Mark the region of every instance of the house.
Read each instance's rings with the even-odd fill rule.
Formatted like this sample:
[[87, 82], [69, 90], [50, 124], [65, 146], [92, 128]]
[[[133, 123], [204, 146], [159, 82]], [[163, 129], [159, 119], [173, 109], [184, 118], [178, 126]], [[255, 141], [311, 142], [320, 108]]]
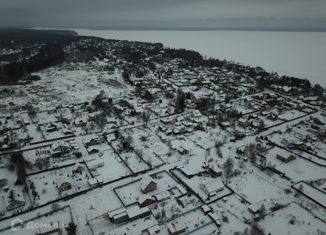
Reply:
[[170, 195], [169, 191], [164, 191], [160, 193], [155, 195], [156, 196], [154, 196], [157, 201], [160, 202], [164, 201], [170, 198], [171, 195]]
[[253, 214], [254, 215], [258, 214], [260, 211], [261, 209], [262, 208], [254, 204], [251, 204], [248, 208], [249, 212]]
[[109, 220], [112, 222], [118, 223], [123, 222], [128, 220], [128, 216], [127, 212], [125, 208], [121, 208], [123, 209], [117, 209], [108, 213], [107, 215]]
[[63, 127], [62, 132], [66, 135], [73, 135], [74, 134], [72, 130], [70, 129], [68, 125], [64, 124], [63, 123]]
[[69, 143], [73, 150], [77, 150], [75, 151], [79, 150], [79, 146], [75, 140], [71, 140], [70, 142], [69, 140]]
[[173, 121], [168, 117], [164, 117], [166, 118], [162, 118], [161, 117], [160, 122], [164, 124], [169, 124]]
[[278, 119], [278, 115], [274, 113], [269, 113], [267, 117], [267, 119], [268, 119], [272, 121], [276, 121]]
[[174, 135], [178, 135], [182, 133], [181, 132], [180, 129], [177, 128], [173, 128], [173, 131], [172, 131]]
[[159, 128], [159, 130], [162, 132], [164, 132], [168, 129], [165, 127], [160, 125]]
[[194, 110], [193, 113], [193, 117], [198, 118], [202, 116], [202, 115], [199, 110]]
[[250, 124], [248, 120], [244, 118], [240, 118], [238, 121], [238, 124], [243, 127], [248, 127]]
[[88, 148], [88, 147], [100, 144], [100, 142], [99, 138], [91, 138], [90, 140], [84, 143], [85, 147]]
[[157, 223], [157, 225], [155, 225], [147, 229], [148, 234], [151, 235], [156, 235], [160, 233], [160, 227]]
[[223, 190], [225, 186], [220, 178], [215, 178], [210, 180], [204, 184], [200, 185], [202, 186], [202, 190], [210, 197], [212, 197], [216, 196], [217, 193]]
[[187, 227], [186, 225], [183, 225], [177, 222], [172, 222], [168, 224], [167, 225], [168, 230], [171, 235], [176, 235], [184, 233], [186, 231]]
[[127, 211], [128, 217], [131, 220], [139, 218], [142, 218], [147, 216], [151, 214], [151, 212], [148, 207], [145, 207], [141, 208], [137, 205], [132, 206], [128, 207]]
[[181, 146], [178, 150], [179, 154], [181, 155], [185, 155], [189, 154], [189, 150], [186, 149], [182, 147]]
[[226, 128], [231, 126], [231, 123], [227, 121], [225, 122], [223, 122], [220, 124], [222, 128]]
[[205, 215], [211, 212], [212, 211], [210, 207], [207, 205], [203, 205], [201, 208]]
[[195, 85], [199, 86], [203, 85], [203, 83], [205, 80], [203, 76], [204, 75], [199, 74], [196, 79], [195, 84]]
[[187, 194], [187, 190], [182, 186], [179, 184], [175, 186], [177, 187], [176, 188], [179, 190], [180, 194], [180, 197], [186, 195]]
[[85, 118], [76, 118], [74, 121], [75, 126], [78, 127], [86, 126], [87, 124], [87, 119]]
[[91, 187], [95, 187], [98, 183], [98, 181], [94, 178], [92, 178], [88, 180], [88, 185]]
[[216, 225], [218, 227], [222, 226], [221, 225], [221, 222], [219, 216], [216, 214], [212, 212], [209, 212], [208, 215], [213, 221]]
[[57, 186], [58, 190], [60, 193], [68, 190], [72, 188], [72, 184], [70, 182], [66, 181], [62, 180], [64, 181], [58, 183]]
[[246, 146], [241, 146], [236, 149], [236, 153], [240, 155], [244, 155], [246, 152], [246, 148], [247, 150]]
[[59, 157], [63, 155], [71, 152], [71, 149], [70, 145], [66, 142], [60, 141], [58, 141], [53, 144], [52, 143], [51, 150], [52, 156], [56, 157], [57, 156]]
[[267, 150], [268, 148], [267, 144], [264, 142], [259, 142], [261, 143], [257, 143], [256, 146], [256, 150], [259, 152], [263, 152]]
[[296, 159], [296, 158], [293, 154], [289, 153], [277, 153], [276, 156], [276, 158], [280, 160], [285, 163], [287, 163]]
[[153, 204], [156, 203], [156, 200], [152, 197], [148, 195], [144, 194], [143, 195], [139, 197], [138, 202], [138, 204], [140, 208], [148, 206]]
[[47, 107], [47, 112], [48, 114], [52, 114], [56, 112], [56, 108], [54, 107], [49, 107], [48, 109]]
[[209, 174], [213, 176], [214, 177], [220, 177], [222, 174], [222, 169], [221, 169], [214, 165], [207, 165], [202, 167], [207, 170]]
[[298, 149], [308, 152], [308, 151], [312, 151], [312, 147], [311, 146], [307, 144], [302, 142], [303, 143], [301, 143], [298, 145], [297, 146]]
[[268, 112], [266, 111], [261, 111], [260, 115], [261, 114], [263, 116], [267, 116], [268, 114]]
[[97, 170], [99, 168], [103, 167], [104, 165], [104, 161], [103, 161], [96, 159], [97, 160], [92, 160], [88, 162], [87, 163], [88, 168], [92, 171]]
[[73, 170], [72, 171], [74, 174], [79, 173], [77, 174], [82, 174], [85, 170], [86, 169], [85, 166], [79, 163], [76, 163]]
[[90, 154], [100, 153], [98, 152], [100, 152], [99, 148], [98, 148], [95, 146], [91, 146], [87, 148], [87, 152]]
[[251, 123], [251, 124], [254, 128], [261, 129], [265, 127], [265, 124], [263, 120], [261, 119], [254, 119]]
[[56, 125], [51, 122], [51, 123], [47, 125], [46, 130], [48, 132], [53, 132], [57, 130], [58, 129]]
[[19, 208], [24, 206], [25, 204], [25, 200], [23, 194], [24, 193], [20, 190], [16, 190], [12, 189], [8, 191], [6, 198], [6, 207], [8, 211], [11, 210]]
[[107, 135], [106, 138], [107, 142], [110, 143], [116, 140], [117, 140], [117, 139], [114, 133], [111, 133]]
[[152, 191], [156, 190], [157, 182], [156, 184], [156, 180], [155, 182], [152, 177], [148, 176], [144, 176], [141, 180], [140, 182], [141, 190], [144, 193], [152, 192]]

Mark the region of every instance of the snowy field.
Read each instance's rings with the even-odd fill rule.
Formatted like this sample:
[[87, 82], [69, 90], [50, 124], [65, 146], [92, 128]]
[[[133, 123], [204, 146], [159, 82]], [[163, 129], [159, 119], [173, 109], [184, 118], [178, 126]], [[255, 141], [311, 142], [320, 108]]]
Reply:
[[326, 32], [276, 32], [254, 31], [140, 31], [118, 30], [98, 30], [72, 29], [80, 35], [87, 36], [96, 36], [108, 39], [114, 39], [131, 40], [149, 42], [162, 42], [164, 46], [176, 48], [184, 48], [197, 51], [208, 57], [231, 60], [244, 64], [254, 66], [261, 66], [268, 71], [275, 71], [281, 74], [303, 78], [307, 78], [313, 83], [319, 83], [326, 87], [326, 78], [325, 80], [326, 68], [324, 62], [326, 58]]
[[284, 209], [280, 210], [276, 213], [267, 217], [262, 223], [266, 229], [266, 233], [272, 232], [272, 234], [325, 234], [325, 225], [311, 214], [296, 204], [292, 204]]

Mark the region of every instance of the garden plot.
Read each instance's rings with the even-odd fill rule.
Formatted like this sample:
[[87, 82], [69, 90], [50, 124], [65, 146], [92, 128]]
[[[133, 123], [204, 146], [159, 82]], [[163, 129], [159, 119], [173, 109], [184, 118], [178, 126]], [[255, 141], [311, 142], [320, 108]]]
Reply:
[[[23, 187], [21, 186], [13, 186], [15, 187], [11, 187], [8, 191], [6, 188], [5, 190], [0, 192], [0, 209], [1, 217], [4, 216], [10, 216], [17, 215], [17, 213], [21, 213], [31, 208], [32, 204], [30, 199], [28, 193], [25, 192]], [[23, 197], [20, 197], [20, 199], [22, 199], [24, 203], [21, 207], [13, 208], [9, 210], [8, 209], [9, 204], [7, 202], [10, 191], [9, 190], [13, 190], [17, 196], [17, 193]]]
[[15, 185], [16, 179], [17, 177], [15, 171], [15, 163], [14, 165], [11, 161], [11, 157], [9, 156], [1, 156], [0, 161], [0, 166], [1, 164], [0, 171], [0, 176], [2, 187], [8, 186], [10, 187]]
[[198, 157], [205, 156], [206, 151], [201, 147], [196, 145], [191, 141], [187, 139], [183, 136], [179, 136], [179, 137], [172, 140], [170, 142], [172, 149], [176, 151], [177, 153], [180, 148], [188, 149], [189, 153], [186, 157], [190, 156], [194, 156]]
[[288, 121], [292, 120], [296, 118], [302, 117], [303, 116], [307, 114], [305, 113], [295, 109], [292, 109], [287, 111], [282, 113], [283, 114], [278, 115], [278, 118], [282, 120]]
[[70, 209], [69, 207], [65, 207], [56, 209], [55, 210], [24, 221], [17, 219], [14, 224], [16, 225], [14, 230], [11, 227], [4, 231], [6, 235], [23, 235], [48, 234], [60, 234], [65, 232], [65, 229], [72, 220]]
[[[16, 173], [15, 174], [16, 170], [15, 164], [12, 163], [9, 157], [5, 156], [1, 156], [0, 163], [1, 167], [0, 168], [0, 190], [1, 188], [0, 195], [0, 216], [16, 213], [18, 211], [22, 211], [30, 207], [31, 203], [28, 195], [24, 190], [24, 189], [23, 185], [16, 185], [17, 178]], [[8, 197], [10, 194], [11, 190], [12, 190], [23, 197], [19, 197], [20, 200], [24, 201], [24, 205], [21, 207], [7, 211], [7, 208], [9, 204], [8, 201]]]
[[145, 145], [145, 147], [143, 148], [139, 148], [135, 151], [139, 151], [140, 150], [143, 155], [143, 159], [152, 165], [152, 167], [157, 167], [162, 165], [166, 163], [162, 160], [162, 156], [168, 153], [168, 146], [163, 143], [159, 141], [158, 141], [151, 145], [152, 146]]
[[70, 153], [65, 154], [61, 157], [55, 157], [51, 155], [51, 144], [53, 144], [56, 142], [49, 142], [42, 146], [43, 145], [37, 145], [40, 146], [34, 149], [25, 150], [23, 153], [25, 160], [29, 162], [30, 167], [27, 167], [26, 170], [28, 174], [35, 173], [42, 170], [48, 170], [54, 168], [65, 166], [75, 163], [78, 159], [75, 156], [73, 151], [75, 150], [75, 151], [79, 150], [79, 146], [78, 149], [76, 149], [77, 143], [75, 139], [66, 139], [65, 142], [69, 143], [70, 147], [76, 148]]
[[160, 234], [172, 234], [168, 232], [168, 227], [171, 227], [184, 228], [186, 233], [194, 231], [203, 227], [206, 225], [213, 224], [213, 220], [208, 216], [204, 214], [201, 208], [199, 206], [199, 208], [189, 211], [173, 220], [169, 221], [165, 227], [161, 226], [162, 230]]
[[175, 108], [174, 108], [167, 103], [169, 102], [164, 102], [166, 103], [163, 103], [151, 106], [151, 111], [156, 114], [156, 117], [162, 117], [175, 114]]
[[[120, 126], [121, 124], [121, 126], [126, 125], [134, 125], [135, 123], [139, 123], [139, 122], [143, 123], [143, 120], [142, 120], [140, 115], [136, 116], [138, 115], [130, 115], [124, 114], [121, 120]], [[114, 129], [114, 126], [116, 125], [112, 125], [112, 126], [107, 129], [107, 130]]]
[[234, 216], [234, 215], [227, 211], [222, 212], [224, 213], [220, 213], [222, 218], [224, 218], [225, 222], [222, 220], [223, 221], [220, 228], [220, 234], [227, 235], [234, 235], [236, 230], [236, 232], [242, 232], [247, 228], [249, 228], [249, 226]]
[[70, 195], [75, 193], [89, 188], [88, 180], [92, 178], [91, 177], [87, 170], [86, 165], [76, 164], [75, 165], [53, 170], [48, 171], [33, 175], [27, 176], [26, 182], [29, 188], [30, 197], [32, 198], [34, 205], [41, 205], [65, 196]]
[[322, 191], [326, 193], [326, 178], [321, 178], [323, 179], [319, 179], [314, 181], [307, 182], [311, 185], [316, 188], [317, 188]]
[[[53, 167], [52, 165], [56, 162], [56, 158], [53, 158], [50, 153], [51, 151], [51, 144], [48, 145], [42, 146], [41, 146], [35, 149], [27, 150], [23, 152], [24, 159], [32, 165], [32, 168], [28, 167], [26, 169], [27, 172], [30, 173], [41, 170]], [[42, 162], [42, 164], [38, 164], [38, 162]]]
[[190, 178], [186, 177], [180, 170], [173, 170], [173, 174], [180, 180], [190, 189], [203, 201], [206, 203], [210, 203], [216, 200], [218, 200], [232, 193], [231, 190], [224, 185], [220, 178], [215, 178], [202, 176], [198, 176], [196, 175]]
[[232, 108], [233, 108], [239, 112], [243, 115], [244, 115], [255, 112], [255, 111], [259, 111], [257, 109], [253, 108], [251, 103], [249, 102], [247, 102], [243, 100], [238, 100], [240, 101], [232, 102]]
[[46, 140], [50, 140], [55, 139], [66, 137], [66, 135], [62, 132], [63, 126], [61, 122], [56, 122], [55, 125], [57, 126], [57, 130], [49, 132], [48, 130], [47, 132], [47, 124], [40, 126], [40, 128], [43, 134], [43, 136]]
[[194, 230], [187, 233], [187, 235], [191, 235], [206, 234], [204, 235], [212, 234], [216, 234], [219, 230], [213, 222], [211, 223], [202, 225], [198, 227]]
[[269, 120], [269, 119], [263, 116], [260, 116], [264, 122], [265, 126], [263, 127], [267, 128], [274, 127], [272, 126], [280, 124], [284, 122], [283, 120], [278, 119], [274, 121], [273, 120]]
[[[326, 177], [325, 176], [325, 170], [321, 167], [312, 162], [306, 160], [297, 156], [296, 159], [286, 163], [276, 158], [276, 154], [281, 151], [286, 151], [276, 147], [275, 147], [264, 153], [267, 161], [267, 165], [271, 166], [277, 170], [283, 173], [293, 181], [296, 182], [303, 180], [314, 180], [322, 178]], [[288, 154], [292, 154], [289, 151]]]
[[85, 223], [84, 219], [89, 220], [92, 225], [97, 226], [97, 224], [102, 224], [104, 221], [104, 228], [108, 229], [108, 222], [106, 218], [103, 222], [102, 220], [103, 216], [100, 215], [106, 215], [108, 212], [113, 211], [122, 207], [122, 204], [119, 199], [116, 195], [111, 188], [101, 187], [102, 188], [95, 189], [81, 197], [73, 201], [73, 211], [77, 214], [77, 218], [81, 223]]
[[144, 171], [150, 169], [150, 167], [139, 157], [133, 152], [124, 152], [120, 154], [120, 156], [128, 167], [132, 170], [133, 173], [136, 173]]
[[[137, 202], [140, 196], [144, 195], [143, 194], [141, 190], [141, 179], [138, 180], [133, 182], [125, 185], [120, 186], [114, 189], [117, 195], [123, 203], [126, 206]], [[156, 183], [156, 189], [150, 192], [145, 193], [150, 196], [153, 196], [171, 189], [177, 185], [177, 183], [166, 171], [162, 171], [151, 176]]]
[[300, 182], [295, 185], [292, 186], [301, 193], [306, 196], [312, 200], [316, 202], [325, 208], [326, 208], [326, 193], [304, 182]]
[[264, 227], [266, 235], [269, 233], [274, 234], [289, 234], [293, 235], [302, 234], [325, 234], [326, 229], [326, 225], [310, 213], [303, 208], [298, 205], [294, 203], [287, 207], [277, 211], [276, 212], [265, 217], [265, 218], [260, 224]]
[[206, 133], [202, 131], [194, 131], [189, 137], [189, 139], [204, 149], [209, 149], [215, 146], [215, 138], [207, 133]]
[[[37, 120], [38, 124], [43, 124], [45, 125], [47, 123], [55, 123], [59, 120], [54, 116], [56, 115], [50, 114], [46, 111], [41, 111], [43, 112], [37, 112], [37, 117], [34, 119]], [[53, 108], [55, 108], [54, 106]]]
[[[116, 71], [114, 74], [108, 74], [102, 71], [98, 71], [98, 67], [91, 67], [84, 63], [77, 63], [73, 65], [71, 64], [64, 64], [61, 66], [56, 66], [43, 70], [36, 74], [42, 77], [41, 81], [36, 81], [33, 85], [40, 85], [47, 84], [47, 87], [52, 87], [53, 90], [52, 93], [58, 93], [52, 100], [60, 100], [62, 104], [77, 103], [88, 101], [94, 98], [103, 88], [103, 80], [111, 79], [116, 80], [121, 77], [121, 73]], [[127, 90], [126, 88], [122, 88], [116, 89], [110, 89], [110, 97], [112, 98], [121, 96], [126, 94]], [[63, 95], [66, 99], [60, 99]], [[107, 82], [104, 87], [108, 87]]]
[[277, 203], [284, 204], [289, 203], [290, 199], [284, 192], [285, 187], [281, 185], [271, 184], [266, 174], [259, 174], [260, 172], [256, 173], [251, 173], [243, 174], [233, 179], [229, 185], [236, 193], [244, 198], [249, 201], [252, 206], [259, 208], [263, 205], [268, 209], [272, 207]]
[[[108, 144], [104, 142], [104, 143], [99, 140], [98, 139], [98, 143], [92, 144], [88, 144], [88, 142], [92, 141], [93, 137], [94, 136], [87, 136], [87, 138], [83, 136], [81, 142], [83, 143], [81, 148], [81, 152], [86, 154], [86, 156], [94, 156], [100, 154], [109, 149], [111, 149], [109, 145]], [[86, 151], [86, 152], [84, 151], [85, 149]]]
[[119, 157], [119, 156], [114, 153], [112, 149], [109, 149], [102, 152], [104, 153], [92, 158], [93, 159], [87, 161], [87, 165], [91, 172], [93, 176], [97, 178], [101, 178], [106, 182], [114, 180], [131, 174], [131, 171], [125, 165]]
[[314, 154], [315, 154], [320, 157], [324, 159], [326, 162], [326, 142], [316, 141], [318, 142], [314, 142], [310, 144], [312, 145]]
[[155, 218], [160, 218], [160, 222], [161, 224], [171, 220], [172, 219], [182, 215], [188, 212], [189, 211], [194, 210], [202, 205], [202, 203], [196, 196], [192, 195], [188, 196], [184, 196], [177, 199], [174, 197], [172, 197], [166, 201], [160, 202], [151, 207], [151, 210]]
[[311, 154], [307, 152], [304, 152], [298, 149], [295, 149], [293, 152], [302, 157], [306, 159], [308, 159], [313, 162], [319, 164], [323, 166], [326, 166], [326, 158], [321, 158]]
[[107, 225], [103, 228], [102, 229], [96, 228], [96, 234], [113, 235], [130, 234], [132, 230], [132, 234], [143, 234], [143, 232], [152, 227], [158, 225], [158, 223], [156, 219], [152, 216], [147, 216], [147, 217], [135, 220], [111, 230], [109, 229], [108, 231]]
[[210, 204], [213, 210], [219, 211], [219, 212], [223, 213], [226, 211], [233, 215], [238, 219], [244, 222], [246, 221], [250, 221], [252, 217], [252, 215], [249, 211], [248, 209], [248, 205], [249, 204], [244, 201], [238, 196], [234, 194], [233, 194], [229, 196], [217, 201], [217, 202]]
[[143, 159], [149, 163], [153, 166], [159, 166], [165, 163], [161, 160], [160, 156], [161, 156], [168, 153], [169, 151], [169, 147], [159, 139], [159, 137], [153, 132], [145, 131], [142, 129], [138, 128], [133, 131], [132, 135], [133, 139], [133, 144], [135, 151], [139, 152], [143, 155]]
[[38, 125], [30, 124], [26, 126], [25, 126], [31, 139], [30, 143], [35, 143], [40, 142], [46, 140], [44, 137], [45, 137], [41, 129]]
[[154, 168], [164, 165], [166, 163], [162, 160], [161, 155], [160, 155], [149, 149], [147, 149], [146, 147], [142, 150], [141, 150], [143, 154], [143, 159], [147, 162]]

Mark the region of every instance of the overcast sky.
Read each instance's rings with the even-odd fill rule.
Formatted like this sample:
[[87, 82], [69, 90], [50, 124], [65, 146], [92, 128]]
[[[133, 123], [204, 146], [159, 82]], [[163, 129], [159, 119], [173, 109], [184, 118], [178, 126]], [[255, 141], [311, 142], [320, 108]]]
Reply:
[[112, 26], [145, 27], [284, 27], [307, 28], [326, 28], [326, 0], [0, 0], [0, 26], [4, 27], [9, 26], [69, 27], [99, 27]]

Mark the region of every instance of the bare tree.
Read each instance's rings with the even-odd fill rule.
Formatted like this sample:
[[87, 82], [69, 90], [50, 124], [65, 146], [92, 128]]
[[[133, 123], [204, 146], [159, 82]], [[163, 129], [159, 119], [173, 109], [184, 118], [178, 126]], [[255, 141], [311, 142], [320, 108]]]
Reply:
[[148, 110], [145, 110], [142, 114], [142, 119], [145, 127], [149, 127], [148, 126], [150, 118], [150, 114]]
[[229, 157], [223, 165], [223, 168], [226, 179], [230, 179], [233, 173], [234, 162], [232, 162], [234, 161], [230, 158]]
[[256, 155], [257, 151], [256, 148], [256, 144], [253, 143], [249, 144], [249, 145], [247, 149], [248, 158], [249, 158], [251, 163], [255, 164], [257, 159]]

